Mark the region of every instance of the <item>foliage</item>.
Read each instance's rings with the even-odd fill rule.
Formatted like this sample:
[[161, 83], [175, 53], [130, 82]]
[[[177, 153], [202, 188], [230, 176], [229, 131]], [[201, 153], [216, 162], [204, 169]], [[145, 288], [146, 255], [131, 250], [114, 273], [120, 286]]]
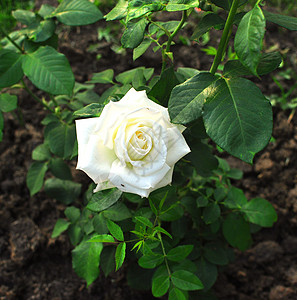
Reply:
[[[45, 4], [37, 11], [18, 9], [11, 13], [15, 21], [21, 24], [20, 29], [9, 34], [2, 28], [5, 37], [0, 41], [0, 139], [4, 126], [3, 114], [17, 109], [17, 97], [10, 88], [23, 88], [50, 113], [41, 121], [44, 126], [44, 142], [35, 148], [32, 154], [33, 162], [27, 174], [27, 183], [31, 196], [43, 189], [50, 196], [67, 206], [64, 218], [58, 219], [52, 234], [53, 239], [66, 230], [74, 247], [72, 253], [74, 270], [90, 285], [99, 275], [99, 268], [107, 276], [128, 261], [128, 282], [132, 287], [151, 288], [153, 296], [158, 297], [168, 294], [169, 299], [214, 299], [210, 289], [216, 280], [219, 268], [233, 259], [232, 247], [243, 251], [249, 248], [252, 242], [252, 233], [262, 227], [271, 227], [277, 218], [275, 210], [269, 202], [261, 198], [247, 199], [242, 191], [232, 185], [233, 180], [241, 180], [242, 174], [239, 170], [231, 169], [226, 162], [214, 155], [209, 140], [230, 154], [251, 164], [255, 154], [263, 149], [271, 139], [272, 123], [272, 112], [271, 105], [251, 79], [269, 73], [277, 68], [281, 62], [281, 56], [275, 52], [264, 53], [262, 48], [266, 22], [271, 22], [291, 30], [297, 30], [297, 18], [271, 13], [257, 1], [233, 0], [224, 1], [172, 0], [118, 1], [115, 7], [104, 16], [95, 4], [86, 0], [64, 0], [56, 7]], [[175, 166], [173, 185], [152, 192], [148, 199], [122, 192], [115, 188], [93, 193], [94, 183], [82, 194], [81, 184], [74, 182], [68, 161], [76, 159], [78, 153], [74, 119], [99, 116], [107, 103], [119, 100], [132, 87], [138, 91], [145, 90], [149, 98], [168, 108], [171, 122], [187, 126], [184, 134], [192, 152]], [[88, 25], [103, 19], [107, 22], [120, 22], [124, 28], [121, 38], [121, 47], [133, 50], [133, 60], [139, 59], [149, 48], [162, 53], [161, 74], [157, 75], [154, 69], [141, 66], [116, 75], [111, 68], [94, 74], [90, 80], [83, 83], [76, 82], [67, 58], [57, 50], [59, 27]], [[174, 40], [187, 24], [191, 14], [198, 6], [202, 11], [202, 18], [193, 32], [191, 40], [196, 41], [213, 29], [223, 31], [218, 47], [210, 49], [214, 57], [210, 70], [198, 70], [190, 68], [174, 68], [174, 54], [171, 49]], [[156, 16], [162, 13], [180, 12], [181, 21], [160, 21]], [[28, 80], [45, 93], [42, 99], [34, 94], [27, 84]], [[95, 85], [106, 85], [106, 91], [98, 96], [94, 91]], [[234, 51], [228, 47], [233, 27], [237, 29], [234, 38]], [[107, 29], [105, 39], [111, 38]]]

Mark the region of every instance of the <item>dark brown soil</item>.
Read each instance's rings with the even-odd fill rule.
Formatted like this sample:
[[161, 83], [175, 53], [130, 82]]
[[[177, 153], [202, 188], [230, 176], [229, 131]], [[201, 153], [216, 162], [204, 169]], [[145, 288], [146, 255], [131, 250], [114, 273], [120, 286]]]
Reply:
[[[0, 147], [0, 299], [5, 300], [23, 299], [28, 300], [42, 299], [56, 300], [87, 299], [122, 300], [129, 299], [138, 300], [154, 299], [149, 292], [140, 292], [129, 289], [125, 276], [125, 268], [106, 279], [103, 275], [87, 289], [85, 282], [77, 277], [71, 266], [71, 246], [65, 233], [55, 240], [50, 237], [56, 220], [63, 216], [64, 206], [47, 197], [43, 192], [31, 198], [26, 185], [26, 173], [31, 162], [31, 152], [42, 140], [42, 129], [40, 122], [47, 113], [24, 92], [19, 92], [19, 102], [26, 126], [22, 126], [15, 114], [6, 114], [4, 139]], [[237, 184], [244, 190], [248, 198], [261, 197], [268, 199], [276, 208], [278, 215], [278, 221], [273, 228], [262, 230], [254, 235], [253, 247], [244, 253], [237, 252], [235, 262], [223, 269], [214, 288], [219, 300], [297, 300], [297, 157], [295, 153], [297, 144], [297, 115], [290, 119], [290, 111], [274, 110], [274, 142], [270, 143], [266, 149], [257, 156], [253, 167], [233, 158], [227, 158], [231, 166], [241, 168], [244, 172], [244, 179]], [[92, 54], [85, 51], [88, 46], [97, 42], [96, 28], [89, 26], [77, 29], [65, 30], [60, 34], [63, 39], [59, 48], [68, 58], [78, 81], [82, 82], [90, 78], [90, 74], [114, 67], [116, 73], [141, 65], [160, 69], [159, 57], [154, 56], [152, 51], [139, 61], [133, 62], [129, 51], [124, 55], [116, 55], [107, 44]], [[173, 48], [177, 66], [194, 67], [200, 69], [209, 69], [212, 59], [201, 52], [201, 46], [197, 44], [190, 48], [178, 44]], [[279, 32], [275, 26], [268, 26], [267, 45], [279, 44], [279, 49], [287, 53], [287, 63], [292, 69], [296, 68], [296, 58], [294, 54], [297, 38], [296, 34], [284, 35], [284, 31]], [[268, 75], [258, 82], [265, 95], [280, 92]], [[76, 181], [82, 182], [87, 180], [83, 173], [73, 170]], [[103, 56], [99, 61], [94, 60], [98, 52]], [[290, 86], [291, 81], [283, 81], [284, 85]], [[217, 41], [215, 37], [210, 44], [216, 45]], [[98, 87], [98, 91], [102, 91], [104, 87]]]

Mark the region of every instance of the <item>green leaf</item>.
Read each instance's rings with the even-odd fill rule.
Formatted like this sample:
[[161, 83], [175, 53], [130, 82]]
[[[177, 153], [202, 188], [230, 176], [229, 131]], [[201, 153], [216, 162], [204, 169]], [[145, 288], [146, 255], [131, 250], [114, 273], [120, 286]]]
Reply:
[[116, 188], [105, 190], [94, 193], [90, 201], [87, 206], [88, 209], [95, 212], [99, 212], [104, 210], [110, 207], [115, 203], [118, 201], [122, 194], [122, 191], [121, 191]]
[[158, 211], [155, 206], [152, 200], [151, 199], [150, 197], [149, 200], [150, 207], [153, 213], [157, 216], [158, 215]]
[[52, 233], [51, 238], [55, 238], [59, 236], [62, 233], [67, 230], [70, 224], [71, 223], [64, 219], [58, 219], [56, 223]]
[[248, 202], [243, 206], [241, 210], [246, 216], [249, 222], [259, 225], [263, 227], [270, 227], [274, 224], [273, 223], [277, 221], [277, 215], [275, 210], [271, 203], [264, 199], [260, 198], [254, 198]]
[[135, 74], [135, 76], [134, 76], [132, 81], [132, 85], [135, 89], [139, 91], [139, 90], [143, 90], [144, 87], [146, 83], [146, 80], [144, 76], [143, 70], [139, 69], [138, 69]]
[[38, 12], [38, 16], [39, 15], [44, 18], [49, 17], [55, 9], [56, 8], [48, 4], [42, 4]]
[[282, 57], [280, 53], [278, 52], [272, 52], [270, 53], [266, 53], [262, 54], [260, 61], [258, 65], [257, 71], [259, 75], [264, 75], [269, 73], [273, 71], [278, 68], [282, 61]]
[[23, 24], [28, 26], [29, 25], [37, 21], [36, 16], [33, 12], [27, 10], [17, 9], [19, 10], [12, 11], [12, 16], [19, 22]]
[[149, 22], [144, 18], [134, 22], [135, 21], [130, 21], [127, 25], [127, 27], [122, 36], [121, 41], [122, 44], [124, 48], [129, 48], [133, 49], [140, 45], [140, 44], [143, 40], [146, 26]]
[[197, 69], [185, 67], [179, 67], [176, 72], [176, 75], [180, 83], [182, 83], [186, 81], [188, 79], [198, 74], [200, 72]]
[[116, 271], [121, 267], [124, 261], [126, 253], [126, 243], [124, 242], [122, 243], [121, 243], [117, 246], [115, 255], [116, 267]]
[[79, 184], [69, 180], [63, 180], [56, 178], [50, 178], [45, 181], [44, 191], [50, 196], [56, 199], [62, 203], [67, 205], [71, 203], [75, 200], [76, 200], [79, 195], [81, 191], [81, 184]]
[[42, 42], [35, 42], [28, 39], [28, 38], [24, 40], [24, 42], [23, 47], [26, 52], [27, 53], [31, 53], [36, 51], [39, 47], [44, 46], [49, 46], [57, 50], [58, 46], [58, 38], [57, 34], [54, 33], [51, 37], [46, 40]]
[[71, 223], [74, 223], [78, 221], [80, 217], [81, 213], [80, 214], [80, 209], [77, 208], [73, 206], [69, 206], [71, 207], [67, 207], [64, 212], [65, 216], [69, 219]]
[[127, 1], [129, 2], [128, 11], [126, 19], [126, 21], [129, 21], [133, 19], [139, 18], [150, 12], [158, 11], [163, 9], [163, 5], [160, 1], [156, 0], [148, 0], [144, 1], [134, 0], [130, 0], [132, 1]]
[[53, 20], [49, 19], [50, 20], [45, 20], [40, 22], [33, 26], [28, 27], [27, 32], [28, 37], [32, 40], [37, 43], [46, 41], [47, 40], [54, 34], [56, 27], [55, 23]]
[[30, 191], [30, 196], [32, 196], [38, 192], [39, 192], [43, 185], [44, 179], [45, 174], [48, 168], [48, 167], [47, 163], [41, 162], [33, 162], [28, 171], [26, 178], [26, 182], [28, 187]]
[[8, 87], [13, 85], [17, 83], [21, 80], [23, 76], [22, 63], [22, 58], [21, 54], [11, 50], [5, 49], [1, 49], [0, 52], [0, 88]]
[[191, 37], [192, 40], [199, 40], [200, 37], [214, 27], [219, 28], [221, 29], [225, 23], [225, 20], [221, 18], [221, 17], [214, 13], [209, 13], [204, 16], [197, 26], [192, 36]]
[[204, 103], [208, 95], [212, 90], [213, 83], [217, 81], [219, 78], [207, 72], [201, 72], [179, 85], [174, 88], [171, 93], [168, 105], [168, 109], [171, 120], [174, 123], [182, 124], [186, 124], [193, 121], [197, 119], [201, 116]]
[[270, 102], [263, 96], [261, 92], [255, 84], [248, 80], [243, 78], [221, 78], [212, 88], [212, 92], [208, 97], [203, 109], [203, 118], [206, 131], [211, 139], [222, 148], [234, 156], [246, 162], [251, 163], [255, 154], [261, 150], [266, 146], [270, 139], [272, 131], [272, 111]]
[[114, 221], [121, 221], [127, 219], [131, 217], [131, 214], [127, 206], [122, 203], [118, 203], [103, 211], [104, 216], [108, 219], [110, 219]]
[[197, 198], [196, 203], [198, 208], [201, 207], [206, 207], [208, 203], [208, 198], [204, 196], [201, 196]]
[[203, 248], [203, 253], [205, 258], [210, 262], [217, 265], [227, 265], [228, 263], [229, 262], [227, 253], [225, 249], [221, 243], [217, 242], [210, 242], [206, 244], [205, 244]]
[[154, 231], [156, 231], [162, 233], [166, 235], [170, 238], [173, 239], [173, 238], [169, 232], [168, 232], [164, 229], [159, 226], [155, 226], [157, 227], [154, 227]]
[[71, 224], [68, 229], [68, 234], [70, 241], [73, 246], [76, 246], [81, 240], [83, 236], [83, 234], [81, 226], [78, 225], [80, 224]]
[[107, 246], [108, 247], [104, 247], [100, 257], [100, 266], [106, 278], [111, 272], [113, 272], [115, 269], [115, 249], [116, 251], [115, 247], [111, 247]]
[[191, 152], [190, 152], [187, 157], [191, 162], [194, 166], [198, 174], [202, 175], [203, 176], [209, 176], [211, 175], [213, 170], [217, 168], [218, 164], [216, 157], [212, 154], [212, 150], [209, 146], [205, 144], [200, 141], [196, 141], [192, 144], [191, 148]]
[[185, 292], [178, 289], [178, 288], [175, 287], [170, 290], [168, 300], [187, 300], [187, 298], [185, 294], [184, 294]]
[[147, 82], [150, 79], [154, 72], [154, 69], [152, 68], [137, 67], [139, 68], [132, 69], [119, 74], [115, 77], [116, 81], [123, 84], [124, 85], [131, 83], [132, 83], [134, 77], [138, 70], [143, 70], [143, 74]]
[[238, 180], [242, 179], [243, 175], [243, 171], [238, 169], [232, 169], [226, 173], [228, 177], [229, 178], [233, 179]]
[[264, 37], [265, 29], [265, 18], [259, 6], [255, 5], [253, 9], [244, 15], [244, 16], [240, 22], [236, 34], [234, 42], [234, 47], [237, 54], [239, 58], [243, 65], [249, 69], [253, 74], [257, 76], [257, 67], [261, 57], [262, 42]]
[[56, 17], [62, 23], [66, 25], [75, 26], [86, 25], [94, 23], [99, 20], [103, 18], [103, 15], [97, 7], [97, 6], [87, 0], [63, 0], [62, 2], [56, 9], [52, 14], [51, 17]]
[[32, 159], [34, 160], [41, 161], [45, 161], [50, 159], [51, 158], [51, 154], [48, 145], [43, 143], [43, 144], [38, 145], [33, 151], [32, 154]]
[[51, 159], [49, 164], [49, 168], [53, 175], [61, 179], [66, 180], [72, 180], [72, 176], [70, 168], [64, 160], [60, 158], [55, 158]]
[[143, 267], [141, 268], [152, 269], [154, 268], [163, 262], [164, 258], [164, 256], [160, 254], [149, 254], [147, 255], [143, 255], [138, 261], [139, 266]]
[[167, 259], [171, 261], [179, 262], [183, 260], [191, 253], [193, 249], [193, 245], [180, 245], [182, 246], [178, 246], [170, 250], [167, 254]]
[[162, 221], [166, 221], [169, 222], [174, 221], [181, 218], [183, 216], [184, 212], [182, 206], [176, 203], [172, 205], [167, 209], [166, 208], [166, 212], [164, 208], [164, 212], [161, 213], [160, 218]]
[[98, 277], [99, 273], [99, 265], [100, 255], [103, 248], [102, 243], [91, 243], [83, 242], [77, 246], [72, 252], [72, 265], [74, 269], [78, 276], [86, 280], [88, 286]]
[[203, 219], [206, 224], [210, 224], [216, 221], [220, 216], [221, 210], [220, 211], [220, 206], [216, 203], [210, 203], [208, 206], [207, 205], [203, 211]]
[[83, 117], [98, 117], [100, 116], [103, 109], [105, 105], [97, 103], [92, 103], [78, 110], [73, 113], [74, 116]]
[[149, 219], [145, 217], [141, 216], [138, 216], [134, 217], [134, 219], [141, 223], [150, 228], [153, 228], [153, 225]]
[[148, 38], [145, 38], [138, 47], [134, 48], [133, 53], [133, 61], [134, 61], [141, 56], [142, 56], [152, 43], [152, 40]]
[[168, 275], [168, 274], [166, 275], [155, 276], [153, 277], [152, 286], [152, 293], [154, 297], [160, 297], [166, 294], [168, 290], [170, 285], [170, 281]]
[[57, 95], [62, 94], [71, 95], [74, 85], [74, 76], [71, 69], [68, 61], [66, 57], [62, 54], [57, 52], [56, 50], [49, 46], [41, 47], [35, 52], [26, 54], [23, 58], [22, 66], [25, 74], [32, 82], [35, 85], [42, 90], [52, 94]]
[[104, 234], [108, 233], [108, 229], [106, 224], [106, 220], [103, 214], [101, 212], [100, 214], [96, 214], [93, 219], [93, 223], [94, 229], [98, 234]]
[[65, 159], [73, 157], [72, 156], [73, 150], [75, 146], [76, 140], [76, 133], [75, 126], [73, 125], [69, 125], [60, 123], [56, 123], [48, 132], [45, 137], [46, 140], [52, 153], [55, 154], [60, 157]]
[[17, 96], [15, 95], [11, 95], [7, 93], [4, 93], [0, 94], [0, 110], [3, 112], [9, 112], [17, 108]]
[[[273, 71], [278, 68], [281, 63], [282, 59], [282, 58], [279, 52], [274, 52], [270, 53], [266, 53], [261, 56], [257, 69], [257, 74], [260, 75], [264, 75], [269, 73]], [[229, 77], [245, 76], [249, 76], [253, 74], [248, 69], [243, 66], [239, 60], [230, 60], [225, 64], [223, 72], [223, 75]]]
[[287, 29], [295, 31], [297, 30], [297, 18], [295, 17], [290, 16], [286, 15], [277, 14], [264, 10], [263, 12], [265, 17], [267, 21], [272, 22]]
[[157, 82], [154, 85], [151, 90], [148, 94], [149, 97], [152, 97], [158, 100], [163, 106], [167, 106], [168, 101], [170, 96], [170, 94], [173, 89], [179, 82], [176, 76], [173, 68], [169, 68], [162, 72], [161, 76]]
[[100, 84], [114, 83], [113, 80], [114, 74], [114, 70], [112, 69], [108, 69], [106, 70], [98, 73], [94, 73], [91, 80], [87, 82], [90, 83], [102, 83]]
[[115, 243], [115, 242], [114, 238], [110, 235], [106, 234], [102, 234], [100, 235], [96, 235], [92, 237], [92, 238], [87, 241], [90, 242], [94, 242], [111, 243]]
[[199, 277], [204, 286], [204, 290], [206, 291], [210, 289], [213, 286], [217, 279], [218, 273], [218, 271], [216, 265], [209, 262], [203, 258], [200, 258], [197, 262], [197, 274]]
[[203, 289], [203, 285], [199, 278], [195, 275], [192, 273], [185, 270], [180, 270], [173, 273], [172, 272], [171, 278], [173, 285], [182, 290], [188, 290], [192, 291], [195, 290], [199, 290]]
[[188, 10], [188, 9], [192, 8], [199, 7], [199, 1], [197, 0], [169, 0], [169, 1], [166, 7], [166, 10], [171, 12], [176, 11]]
[[109, 230], [109, 231], [113, 237], [119, 241], [124, 241], [124, 237], [123, 232], [120, 226], [108, 219], [107, 220], [107, 226]]
[[245, 221], [241, 215], [237, 214], [231, 213], [226, 218], [223, 223], [223, 234], [228, 243], [233, 247], [235, 247], [241, 250], [242, 251], [246, 250], [251, 244], [252, 238], [251, 240], [250, 229], [249, 224]]
[[120, 0], [114, 8], [106, 15], [105, 16], [106, 21], [109, 21], [121, 19], [124, 17], [127, 10], [128, 5], [128, 1], [122, 0]]
[[224, 205], [229, 208], [232, 209], [240, 209], [240, 210], [248, 203], [247, 199], [244, 194], [244, 192], [240, 189], [232, 186], [229, 190], [226, 198], [224, 201]]

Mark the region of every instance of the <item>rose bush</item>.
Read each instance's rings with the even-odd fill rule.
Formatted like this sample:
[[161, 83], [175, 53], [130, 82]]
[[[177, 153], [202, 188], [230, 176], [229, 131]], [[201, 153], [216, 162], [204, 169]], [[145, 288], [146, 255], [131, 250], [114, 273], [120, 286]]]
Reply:
[[148, 98], [145, 91], [137, 91], [131, 88], [125, 96], [118, 102], [111, 102], [106, 105], [99, 117], [76, 120], [76, 126], [78, 145], [78, 158], [77, 169], [83, 170], [97, 185], [95, 192], [105, 189], [115, 187], [125, 192], [134, 193], [147, 198], [150, 192], [171, 183], [174, 165], [180, 158], [189, 153], [190, 149], [181, 133], [186, 127], [170, 123], [168, 109], [157, 104]]

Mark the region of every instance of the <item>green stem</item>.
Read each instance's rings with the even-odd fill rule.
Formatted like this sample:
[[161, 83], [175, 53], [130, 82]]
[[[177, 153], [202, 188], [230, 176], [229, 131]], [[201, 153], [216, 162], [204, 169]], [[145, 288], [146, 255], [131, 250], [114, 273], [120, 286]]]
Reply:
[[[165, 264], [168, 272], [169, 277], [171, 277], [171, 273], [168, 262], [167, 257], [167, 256], [164, 245], [162, 239], [161, 233], [159, 231], [158, 233], [158, 237], [160, 241], [162, 250], [164, 257]], [[161, 224], [159, 220], [158, 219], [158, 224], [161, 228]]]
[[166, 65], [166, 61], [168, 56], [166, 53], [170, 52], [171, 42], [172, 44], [173, 39], [182, 27], [186, 21], [188, 17], [187, 12], [188, 11], [183, 11], [182, 16], [182, 18], [178, 25], [173, 32], [169, 37], [167, 42], [165, 52], [163, 50], [163, 55], [162, 70], [162, 74], [165, 69]]
[[2, 27], [0, 27], [1, 32], [2, 32], [7, 39], [23, 54], [25, 54], [25, 51], [12, 39]]
[[232, 28], [234, 17], [238, 8], [239, 0], [234, 0], [231, 7], [230, 11], [228, 15], [222, 35], [222, 37], [219, 44], [217, 52], [210, 70], [210, 73], [215, 74], [220, 63], [221, 63], [224, 51], [226, 48], [229, 41], [230, 35], [230, 31]]
[[51, 99], [53, 102], [55, 106], [55, 107], [59, 107], [59, 105], [56, 100], [54, 96], [52, 95], [51, 94]]
[[165, 28], [161, 25], [154, 21], [148, 18], [147, 18], [149, 21], [150, 22], [159, 28], [163, 31], [164, 31], [167, 36], [170, 36], [170, 32]]
[[53, 113], [55, 114], [55, 111], [44, 101], [43, 101], [32, 92], [26, 84], [22, 78], [22, 81], [24, 88], [33, 98], [47, 109]]

